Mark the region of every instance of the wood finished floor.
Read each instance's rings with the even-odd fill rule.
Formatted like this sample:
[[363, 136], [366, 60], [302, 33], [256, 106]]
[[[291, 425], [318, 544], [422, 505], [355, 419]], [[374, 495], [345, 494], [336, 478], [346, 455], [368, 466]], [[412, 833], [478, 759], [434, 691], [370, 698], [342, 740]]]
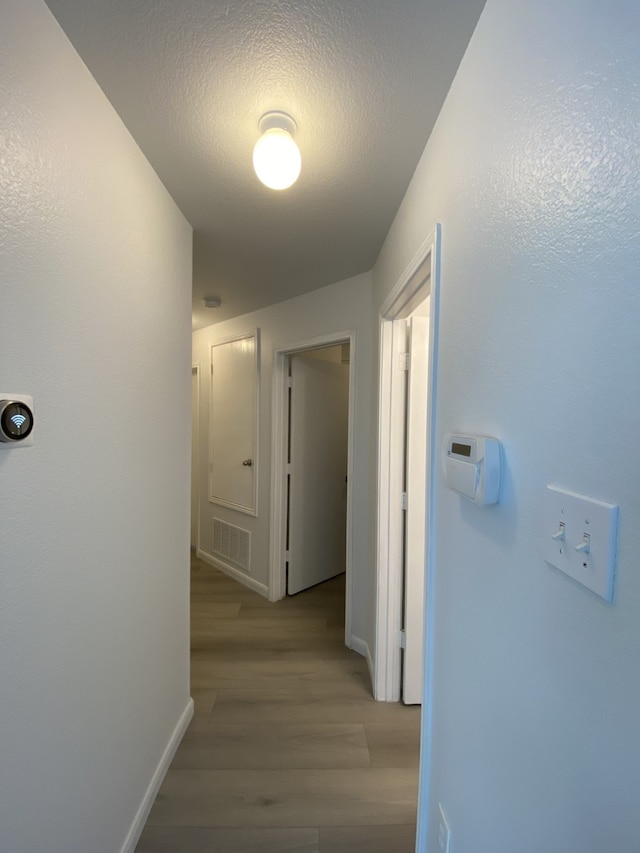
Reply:
[[365, 659], [344, 647], [344, 576], [273, 604], [192, 556], [192, 695], [195, 701], [195, 715], [157, 797], [135, 853], [414, 853], [419, 738], [419, 709], [373, 701]]

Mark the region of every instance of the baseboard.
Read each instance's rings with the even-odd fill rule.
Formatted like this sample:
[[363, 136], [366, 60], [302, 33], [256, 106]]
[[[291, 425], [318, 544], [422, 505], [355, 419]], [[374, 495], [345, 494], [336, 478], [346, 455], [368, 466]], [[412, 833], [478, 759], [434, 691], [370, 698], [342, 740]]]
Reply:
[[361, 655], [366, 659], [372, 686], [374, 682], [374, 669], [373, 662], [369, 646], [367, 642], [359, 637], [352, 635], [350, 640], [349, 647], [356, 652]]
[[362, 639], [352, 634], [350, 640], [348, 644], [351, 649], [366, 658], [370, 657], [368, 644]]
[[138, 842], [159, 789], [181, 741], [194, 713], [194, 700], [190, 698], [185, 709], [177, 723], [161, 758], [154, 773], [121, 849], [120, 853], [133, 853]]
[[259, 582], [242, 572], [210, 554], [198, 548], [196, 553], [197, 557], [231, 577], [235, 580], [266, 598], [269, 596], [269, 591], [267, 586]]

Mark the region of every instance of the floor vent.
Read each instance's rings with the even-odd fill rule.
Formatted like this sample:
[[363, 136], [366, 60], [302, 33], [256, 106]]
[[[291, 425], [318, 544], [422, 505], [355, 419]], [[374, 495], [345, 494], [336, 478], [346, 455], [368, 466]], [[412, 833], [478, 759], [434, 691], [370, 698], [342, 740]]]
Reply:
[[213, 553], [228, 560], [246, 572], [250, 572], [250, 557], [251, 533], [214, 517], [213, 522]]

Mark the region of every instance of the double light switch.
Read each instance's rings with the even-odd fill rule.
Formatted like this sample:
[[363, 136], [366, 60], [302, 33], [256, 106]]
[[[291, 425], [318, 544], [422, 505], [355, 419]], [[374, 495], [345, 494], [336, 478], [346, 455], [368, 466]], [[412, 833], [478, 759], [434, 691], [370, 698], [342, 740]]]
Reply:
[[547, 486], [544, 539], [544, 556], [545, 560], [609, 602], [613, 601], [615, 559], [618, 507], [609, 503], [580, 495], [552, 486]]

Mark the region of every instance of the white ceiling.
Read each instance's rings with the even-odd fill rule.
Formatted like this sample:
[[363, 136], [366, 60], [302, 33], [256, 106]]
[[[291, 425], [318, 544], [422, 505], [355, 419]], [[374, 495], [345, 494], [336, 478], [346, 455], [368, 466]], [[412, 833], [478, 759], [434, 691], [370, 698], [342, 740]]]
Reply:
[[[481, 0], [46, 0], [50, 8], [194, 229], [194, 329], [289, 298], [370, 269], [401, 201], [484, 4]], [[276, 192], [263, 187], [252, 172], [251, 157], [261, 115], [276, 108], [294, 116], [303, 164], [299, 181], [289, 190]], [[201, 301], [204, 294], [222, 297], [221, 309], [204, 309]]]

